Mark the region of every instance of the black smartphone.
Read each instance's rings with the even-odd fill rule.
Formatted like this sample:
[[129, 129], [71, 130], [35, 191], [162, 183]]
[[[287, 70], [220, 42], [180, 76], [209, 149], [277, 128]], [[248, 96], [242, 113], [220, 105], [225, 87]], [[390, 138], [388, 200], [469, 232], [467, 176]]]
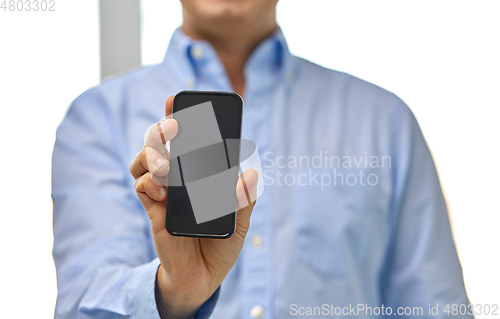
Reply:
[[[166, 207], [166, 228], [169, 233], [176, 236], [211, 238], [228, 238], [232, 236], [235, 230], [236, 222], [236, 186], [239, 175], [240, 145], [234, 142], [241, 140], [241, 132], [243, 108], [243, 100], [238, 94], [227, 92], [181, 91], [175, 95], [173, 102], [172, 117], [177, 120], [179, 128], [177, 135], [170, 141], [170, 171], [168, 179], [168, 193]], [[206, 198], [215, 192], [219, 192], [225, 188], [227, 197], [222, 200], [233, 207], [224, 213], [221, 209], [221, 216], [214, 219], [206, 215], [204, 204], [216, 197]], [[217, 176], [225, 176], [224, 182], [220, 182]]]

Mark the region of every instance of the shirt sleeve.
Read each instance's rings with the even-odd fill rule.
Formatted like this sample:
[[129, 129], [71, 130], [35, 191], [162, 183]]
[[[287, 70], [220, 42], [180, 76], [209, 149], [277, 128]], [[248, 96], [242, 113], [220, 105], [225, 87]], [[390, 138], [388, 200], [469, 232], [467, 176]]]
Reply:
[[[133, 179], [129, 175], [125, 144], [120, 131], [124, 125], [118, 121], [116, 112], [110, 107], [112, 103], [96, 88], [86, 92], [73, 102], [64, 120], [58, 129], [53, 153], [52, 182], [54, 246], [53, 254], [57, 272], [58, 295], [56, 305], [55, 318], [159, 318], [155, 297], [155, 285], [157, 269], [160, 264], [152, 242], [149, 219], [137, 198], [133, 186]], [[218, 295], [218, 290], [197, 312], [196, 319], [208, 318], [215, 306]]]
[[[391, 238], [386, 266], [382, 278], [383, 302], [395, 311], [399, 307], [422, 307], [424, 317], [429, 315], [429, 307], [438, 306], [439, 313], [432, 312], [434, 318], [448, 317], [445, 309], [451, 310], [453, 305], [469, 304], [464, 286], [461, 267], [452, 236], [446, 205], [432, 157], [413, 114], [401, 100], [396, 99], [397, 106], [394, 120], [393, 167], [393, 196], [391, 201], [392, 229]], [[464, 318], [473, 318], [465, 314]]]

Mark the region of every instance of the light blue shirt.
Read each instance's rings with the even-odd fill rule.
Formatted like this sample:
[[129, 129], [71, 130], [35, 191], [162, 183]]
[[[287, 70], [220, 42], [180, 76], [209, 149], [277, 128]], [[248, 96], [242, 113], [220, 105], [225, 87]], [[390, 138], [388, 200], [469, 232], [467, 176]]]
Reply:
[[[469, 303], [464, 288], [461, 268], [453, 242], [445, 203], [431, 155], [413, 115], [406, 105], [392, 93], [349, 75], [324, 68], [290, 54], [282, 34], [280, 29], [254, 51], [245, 68], [245, 100], [242, 137], [257, 143], [262, 162], [265, 188], [254, 209], [247, 239], [239, 258], [218, 291], [200, 309], [196, 318], [207, 318], [213, 310], [212, 318], [288, 318], [296, 314], [309, 318], [327, 314], [339, 317], [381, 317], [382, 306], [391, 308], [392, 316], [406, 307], [422, 307], [423, 314], [415, 317], [429, 317], [429, 307], [439, 306], [439, 317], [445, 317], [444, 307]], [[159, 264], [152, 239], [149, 220], [136, 194], [128, 166], [142, 148], [145, 129], [164, 116], [164, 103], [167, 97], [183, 89], [232, 91], [231, 83], [213, 48], [207, 42], [191, 40], [178, 29], [174, 34], [163, 62], [108, 80], [84, 93], [74, 101], [58, 131], [53, 157], [54, 253], [58, 281], [57, 318], [159, 318], [154, 297], [156, 272]]]

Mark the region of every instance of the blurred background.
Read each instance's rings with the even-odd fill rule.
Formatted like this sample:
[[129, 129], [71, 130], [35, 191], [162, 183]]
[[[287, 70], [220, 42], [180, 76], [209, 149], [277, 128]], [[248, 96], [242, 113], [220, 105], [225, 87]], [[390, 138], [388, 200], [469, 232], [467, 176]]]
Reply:
[[[421, 127], [435, 159], [448, 204], [455, 239], [463, 269], [467, 291], [474, 304], [500, 304], [500, 201], [500, 173], [497, 162], [500, 158], [500, 34], [500, 1], [380, 1], [281, 0], [278, 5], [278, 20], [293, 53], [326, 67], [349, 73], [396, 93], [411, 107]], [[59, 1], [55, 0], [55, 11], [19, 12], [0, 9], [0, 130], [2, 175], [1, 198], [0, 243], [2, 256], [0, 270], [1, 318], [52, 318], [57, 293], [55, 268], [51, 257], [52, 241], [52, 211], [50, 175], [51, 157], [56, 129], [72, 100], [89, 87], [99, 84], [101, 76], [101, 62], [107, 58], [99, 52], [109, 43], [101, 35], [106, 22], [122, 13], [125, 7], [85, 0]], [[146, 65], [161, 62], [171, 34], [181, 23], [181, 7], [179, 1], [155, 0], [126, 0], [137, 5], [137, 36], [130, 34], [138, 47], [131, 63]]]

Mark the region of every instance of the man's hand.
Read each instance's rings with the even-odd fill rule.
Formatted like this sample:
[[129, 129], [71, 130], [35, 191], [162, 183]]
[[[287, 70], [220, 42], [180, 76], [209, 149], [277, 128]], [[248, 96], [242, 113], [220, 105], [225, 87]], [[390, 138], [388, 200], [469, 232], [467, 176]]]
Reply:
[[[176, 135], [178, 128], [177, 122], [173, 119], [167, 119], [152, 127], [143, 149], [136, 157], [130, 166], [130, 171], [135, 179], [135, 189], [150, 219], [153, 237], [157, 253], [161, 263], [157, 273], [157, 299], [158, 309], [162, 318], [190, 318], [203, 303], [214, 293], [236, 261], [242, 248], [249, 226], [250, 217], [255, 203], [247, 204], [246, 187], [249, 194], [255, 194], [258, 176], [255, 170], [246, 170], [238, 181], [236, 192], [240, 208], [237, 212], [236, 232], [230, 239], [216, 239], [177, 237], [169, 234], [165, 227], [167, 188], [161, 185], [167, 185], [169, 168], [169, 155], [165, 147], [165, 143]], [[173, 96], [166, 101], [166, 118], [170, 117], [172, 109]]]

